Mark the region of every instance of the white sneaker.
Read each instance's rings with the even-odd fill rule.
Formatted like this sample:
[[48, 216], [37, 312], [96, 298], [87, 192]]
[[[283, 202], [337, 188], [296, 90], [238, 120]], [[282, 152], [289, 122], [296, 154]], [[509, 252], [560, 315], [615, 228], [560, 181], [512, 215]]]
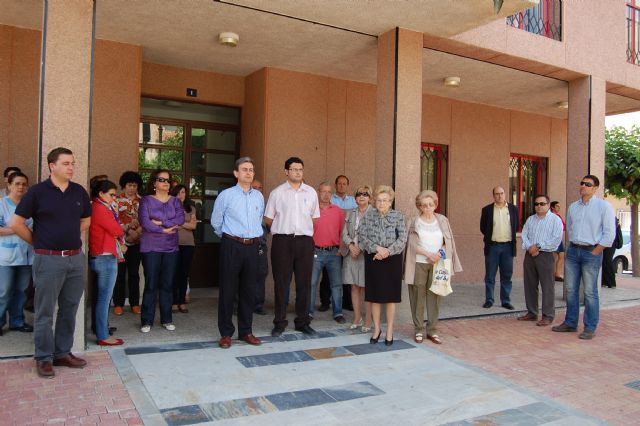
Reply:
[[142, 333], [146, 333], [150, 332], [151, 328], [151, 326], [149, 325], [143, 325], [140, 329], [140, 330]]
[[166, 330], [170, 331], [174, 331], [176, 328], [174, 324], [172, 323], [165, 323], [167, 324], [162, 324], [162, 325]]

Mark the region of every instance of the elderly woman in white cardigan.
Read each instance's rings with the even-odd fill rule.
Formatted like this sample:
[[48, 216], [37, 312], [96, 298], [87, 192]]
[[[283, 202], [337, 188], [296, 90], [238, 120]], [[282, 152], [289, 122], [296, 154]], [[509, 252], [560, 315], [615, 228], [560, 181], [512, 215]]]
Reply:
[[437, 334], [437, 327], [441, 297], [429, 290], [432, 280], [433, 266], [442, 258], [452, 259], [452, 269], [451, 273], [463, 271], [456, 250], [452, 232], [448, 219], [444, 216], [435, 212], [438, 205], [438, 196], [434, 191], [426, 190], [419, 193], [416, 197], [416, 206], [420, 214], [408, 220], [408, 242], [405, 263], [405, 282], [409, 287], [410, 302], [415, 330], [415, 340], [418, 344], [423, 342], [425, 328], [424, 323], [424, 308], [426, 299], [428, 322], [426, 337], [436, 344], [441, 344], [442, 340]]

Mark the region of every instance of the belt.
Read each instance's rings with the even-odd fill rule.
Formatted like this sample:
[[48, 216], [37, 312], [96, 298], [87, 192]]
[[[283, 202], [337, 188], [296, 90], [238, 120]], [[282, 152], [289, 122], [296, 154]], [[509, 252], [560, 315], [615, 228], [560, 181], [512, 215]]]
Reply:
[[570, 246], [580, 249], [585, 250], [592, 250], [596, 248], [598, 246], [594, 245], [585, 245], [577, 244], [572, 242], [571, 241]]
[[327, 246], [325, 247], [315, 246], [314, 245], [315, 249], [322, 250], [330, 251], [331, 250], [337, 249], [340, 247], [337, 245], [333, 245], [335, 246]]
[[273, 234], [274, 237], [281, 237], [298, 238], [305, 237], [312, 238], [311, 236], [300, 234]]
[[511, 241], [503, 242], [501, 242], [491, 241], [491, 245], [498, 245], [507, 244], [511, 244]]
[[259, 242], [259, 237], [253, 238], [243, 238], [234, 236], [224, 233], [223, 232], [223, 237], [231, 239], [241, 243], [245, 245], [251, 245]]
[[57, 250], [39, 249], [35, 249], [34, 251], [36, 254], [47, 255], [66, 257], [73, 256], [77, 255], [81, 253], [81, 249], [67, 250], [60, 250], [62, 251]]

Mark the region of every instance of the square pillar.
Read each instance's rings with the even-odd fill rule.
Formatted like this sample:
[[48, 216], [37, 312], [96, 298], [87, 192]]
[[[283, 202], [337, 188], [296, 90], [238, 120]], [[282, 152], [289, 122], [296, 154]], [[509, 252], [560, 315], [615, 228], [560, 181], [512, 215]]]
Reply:
[[[42, 67], [40, 91], [39, 167], [40, 173], [39, 180], [48, 179], [49, 173], [46, 157], [49, 151], [60, 146], [73, 150], [76, 164], [73, 181], [87, 187], [88, 182], [93, 61], [93, 53], [95, 33], [95, 0], [45, 0], [42, 42]], [[73, 351], [83, 351], [85, 347], [84, 330], [85, 318], [84, 295], [77, 312]]]
[[566, 207], [580, 196], [578, 186], [581, 178], [588, 174], [596, 175], [600, 181], [600, 185], [597, 196], [603, 197], [604, 189], [605, 138], [604, 134], [605, 126], [606, 102], [606, 81], [592, 76], [587, 76], [569, 82], [569, 97], [567, 155]]
[[377, 90], [376, 146], [375, 150], [375, 185], [384, 184], [393, 186], [396, 193], [395, 208], [404, 213], [414, 213], [415, 207], [414, 199], [420, 189], [420, 154], [422, 107], [422, 78], [423, 34], [400, 28], [396, 28], [378, 36]]

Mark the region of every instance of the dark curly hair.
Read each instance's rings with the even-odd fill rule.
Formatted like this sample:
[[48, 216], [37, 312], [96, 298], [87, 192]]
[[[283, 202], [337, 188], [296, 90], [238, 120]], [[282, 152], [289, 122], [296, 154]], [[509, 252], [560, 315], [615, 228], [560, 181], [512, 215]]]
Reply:
[[172, 179], [172, 175], [170, 171], [165, 169], [155, 169], [151, 174], [147, 182], [146, 193], [148, 195], [153, 195], [155, 192], [154, 184], [159, 174], [164, 173], [168, 174], [170, 182]]
[[119, 180], [119, 184], [122, 190], [129, 183], [136, 183], [138, 186], [138, 191], [143, 191], [143, 182], [142, 178], [140, 174], [134, 171], [125, 171], [121, 176]]

